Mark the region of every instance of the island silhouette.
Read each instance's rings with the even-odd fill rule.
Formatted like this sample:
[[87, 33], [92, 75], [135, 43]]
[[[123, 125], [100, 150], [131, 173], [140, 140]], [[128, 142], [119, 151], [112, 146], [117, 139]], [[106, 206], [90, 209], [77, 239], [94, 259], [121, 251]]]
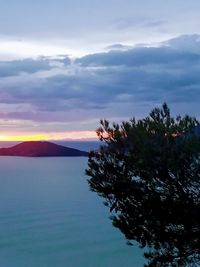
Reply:
[[0, 148], [0, 156], [13, 156], [34, 157], [74, 157], [87, 156], [89, 152], [87, 152], [72, 148], [63, 146], [62, 145], [58, 145], [54, 143], [46, 141], [27, 141], [8, 148]]

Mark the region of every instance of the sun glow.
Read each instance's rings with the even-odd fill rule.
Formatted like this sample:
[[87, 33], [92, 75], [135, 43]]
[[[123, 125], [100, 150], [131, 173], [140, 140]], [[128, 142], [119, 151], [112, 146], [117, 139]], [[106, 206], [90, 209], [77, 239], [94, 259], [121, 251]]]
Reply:
[[96, 139], [96, 133], [93, 131], [67, 131], [69, 132], [47, 133], [39, 133], [35, 134], [29, 133], [17, 133], [12, 135], [10, 134], [6, 134], [0, 135], [0, 141], [31, 141], [50, 140], [79, 140]]
[[13, 136], [7, 135], [8, 136], [4, 135], [0, 135], [0, 141], [33, 141], [46, 140], [46, 136], [44, 135], [29, 135], [31, 136], [27, 135], [29, 136], [23, 135], [20, 136], [16, 135], [11, 135]]
[[51, 45], [47, 43], [37, 42], [33, 41], [15, 40], [5, 40], [1, 38], [0, 40], [1, 42], [0, 50], [1, 58], [7, 60], [11, 60], [14, 58], [18, 58], [37, 57], [43, 55], [43, 56], [47, 56], [66, 55], [74, 57], [84, 56], [87, 52], [83, 50], [77, 48], [77, 49], [71, 47], [67, 48], [66, 49], [66, 45]]

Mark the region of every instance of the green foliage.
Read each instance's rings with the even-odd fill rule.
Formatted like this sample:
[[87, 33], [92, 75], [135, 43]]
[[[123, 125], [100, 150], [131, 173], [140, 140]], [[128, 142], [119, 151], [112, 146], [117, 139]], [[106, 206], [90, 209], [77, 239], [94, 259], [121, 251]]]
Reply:
[[136, 241], [141, 248], [146, 248], [145, 258], [149, 260], [147, 266], [197, 266], [200, 262], [200, 144], [200, 137], [194, 134], [195, 127], [199, 124], [197, 120], [189, 116], [172, 118], [168, 105], [164, 103], [161, 109], [156, 107], [146, 118], [139, 120], [134, 119], [120, 124], [111, 124], [105, 120], [101, 120], [101, 126], [97, 131], [97, 135], [103, 143], [100, 150], [91, 152], [89, 156], [87, 174], [90, 178], [88, 181], [91, 189], [104, 199], [105, 205], [109, 207], [112, 217], [113, 225], [121, 230], [130, 243]]

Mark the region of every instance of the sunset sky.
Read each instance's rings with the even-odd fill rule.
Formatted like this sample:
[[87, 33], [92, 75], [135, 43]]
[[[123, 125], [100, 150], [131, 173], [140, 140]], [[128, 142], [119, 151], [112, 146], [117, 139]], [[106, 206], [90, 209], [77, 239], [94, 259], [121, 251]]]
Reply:
[[12, 140], [75, 139], [88, 139], [95, 138], [95, 130], [99, 125], [99, 119], [104, 118], [118, 122], [135, 117], [139, 118], [146, 115], [155, 106], [160, 106], [165, 100], [169, 105], [173, 114], [183, 114], [188, 113], [200, 119], [200, 1], [194, 0], [170, 0], [166, 1], [154, 0], [67, 0], [54, 1], [50, 0], [0, 0], [0, 141]]

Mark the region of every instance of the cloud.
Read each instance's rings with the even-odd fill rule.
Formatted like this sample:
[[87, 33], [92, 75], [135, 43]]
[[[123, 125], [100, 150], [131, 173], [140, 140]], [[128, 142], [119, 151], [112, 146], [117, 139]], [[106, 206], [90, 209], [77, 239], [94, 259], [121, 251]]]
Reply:
[[[52, 64], [52, 60], [42, 59], [35, 61], [30, 59], [20, 62], [16, 61], [4, 63], [7, 74], [2, 77], [0, 81], [0, 97], [1, 105], [0, 118], [35, 122], [42, 128], [44, 123], [53, 123], [58, 126], [58, 122], [62, 124], [61, 130], [72, 127], [73, 129], [78, 126], [85, 129], [86, 121], [91, 128], [100, 118], [130, 118], [135, 115], [141, 116], [155, 105], [160, 104], [166, 101], [174, 108], [175, 112], [186, 113], [191, 113], [200, 117], [199, 103], [200, 99], [200, 54], [187, 46], [187, 50], [182, 50], [183, 37], [180, 37], [180, 50], [177, 44], [178, 39], [175, 46], [173, 40], [167, 43], [163, 43], [158, 47], [141, 47], [131, 48], [125, 51], [112, 51], [105, 53], [94, 54], [79, 58], [74, 61], [65, 63], [61, 60], [53, 60], [58, 64]], [[12, 67], [9, 73], [8, 65]]]
[[191, 34], [193, 35], [183, 35], [169, 40], [165, 42], [163, 42], [163, 45], [165, 45], [169, 47], [171, 47], [180, 51], [189, 52], [200, 54], [200, 35], [196, 34]]
[[119, 19], [118, 19], [113, 22], [114, 26], [119, 30], [124, 30], [132, 28], [138, 28], [142, 29], [143, 28], [159, 29], [165, 25], [166, 23], [166, 21], [165, 20], [157, 19], [153, 19], [146, 16], [132, 16], [128, 18], [126, 17]]
[[39, 57], [35, 59], [30, 58], [18, 60], [6, 61], [0, 61], [0, 77], [5, 77], [14, 76], [24, 72], [28, 73], [32, 73], [43, 70], [49, 70], [54, 66], [57, 64], [61, 63], [62, 64], [67, 65], [70, 63], [70, 59], [66, 57], [64, 58], [60, 58], [54, 59], [46, 57]]
[[105, 50], [108, 51], [125, 51], [131, 49], [132, 47], [128, 45], [116, 44], [115, 44], [105, 47]]
[[137, 67], [151, 65], [181, 64], [186, 62], [191, 63], [199, 64], [200, 60], [200, 56], [195, 53], [188, 51], [187, 52], [180, 50], [174, 49], [172, 45], [168, 46], [154, 47], [138, 47], [134, 48], [124, 51], [112, 51], [105, 53], [99, 53], [85, 56], [76, 60], [76, 62], [84, 66], [115, 66], [122, 65], [132, 67]]

